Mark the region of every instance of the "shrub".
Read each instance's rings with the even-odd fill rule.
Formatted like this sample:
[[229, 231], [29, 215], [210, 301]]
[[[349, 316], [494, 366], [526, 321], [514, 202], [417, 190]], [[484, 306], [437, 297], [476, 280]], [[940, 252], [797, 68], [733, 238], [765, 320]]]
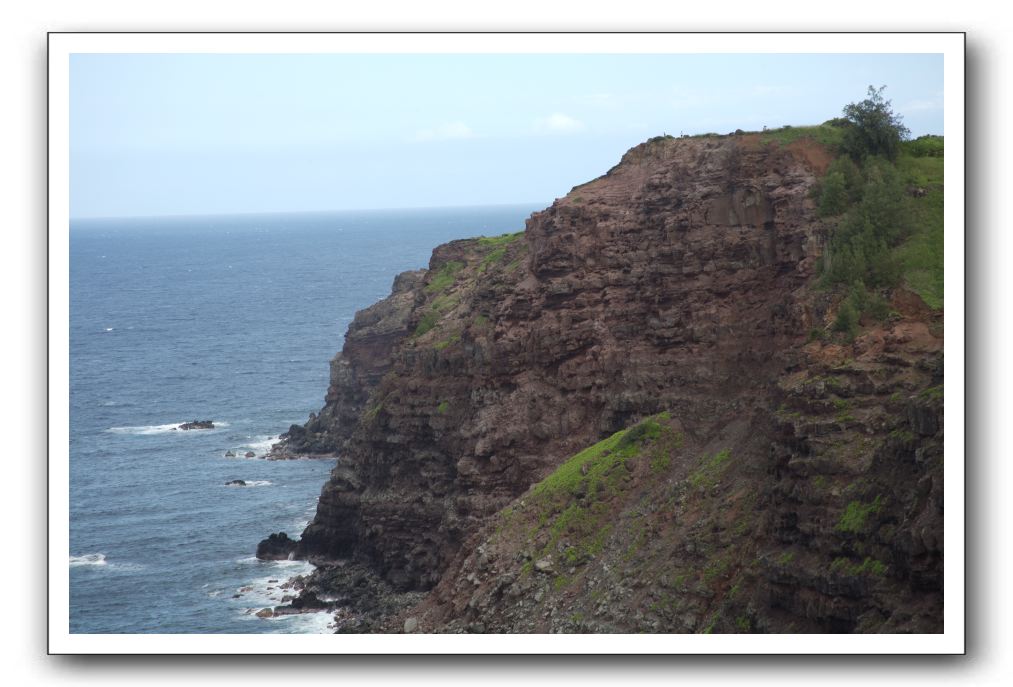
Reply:
[[829, 172], [823, 180], [818, 214], [822, 217], [840, 215], [845, 211], [848, 205], [847, 189], [844, 175], [839, 172]]
[[901, 142], [907, 139], [910, 134], [909, 130], [903, 125], [901, 116], [892, 111], [890, 101], [883, 99], [884, 85], [878, 89], [869, 85], [866, 99], [857, 103], [850, 103], [843, 108], [843, 115], [853, 125], [845, 129], [842, 150], [857, 161], [871, 155], [881, 155], [891, 160], [895, 160], [900, 149]]
[[911, 141], [906, 141], [902, 146], [902, 150], [914, 157], [944, 157], [944, 141], [943, 137], [934, 135], [925, 135]]
[[836, 331], [845, 333], [849, 338], [853, 338], [857, 331], [857, 327], [859, 315], [857, 311], [849, 298], [843, 301], [838, 310], [837, 316], [832, 328]]

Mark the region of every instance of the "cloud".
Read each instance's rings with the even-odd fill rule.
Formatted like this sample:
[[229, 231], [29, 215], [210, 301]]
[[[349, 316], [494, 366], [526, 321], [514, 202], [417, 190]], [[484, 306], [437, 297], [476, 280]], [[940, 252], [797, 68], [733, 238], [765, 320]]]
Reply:
[[538, 119], [535, 124], [535, 129], [542, 132], [555, 133], [573, 133], [584, 129], [584, 123], [563, 113], [556, 112], [546, 117]]
[[473, 130], [466, 124], [460, 121], [455, 121], [442, 124], [433, 128], [418, 131], [415, 136], [415, 141], [428, 141], [476, 138], [476, 136]]

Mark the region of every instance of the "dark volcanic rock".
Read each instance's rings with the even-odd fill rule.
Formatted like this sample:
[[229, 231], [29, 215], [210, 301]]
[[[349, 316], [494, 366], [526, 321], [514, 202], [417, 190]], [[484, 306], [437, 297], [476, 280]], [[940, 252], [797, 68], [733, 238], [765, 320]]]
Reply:
[[210, 420], [194, 420], [178, 425], [177, 429], [184, 430], [214, 429], [214, 423]]
[[[830, 226], [817, 216], [811, 190], [831, 159], [825, 149], [803, 140], [781, 148], [746, 133], [730, 137], [658, 138], [636, 147], [605, 175], [577, 188], [528, 220], [523, 235], [455, 241], [434, 249], [428, 270], [398, 275], [391, 296], [357, 314], [334, 361], [324, 407], [304, 425], [291, 427], [271, 455], [341, 455], [294, 554], [321, 563], [350, 560], [370, 570], [393, 590], [433, 590], [425, 605], [390, 623], [375, 615], [359, 629], [401, 631], [410, 616], [422, 631], [938, 631], [941, 626], [941, 333], [926, 309], [901, 310], [900, 320], [866, 330], [854, 343], [809, 343], [806, 336], [832, 320], [834, 302], [811, 286]], [[601, 543], [586, 550], [572, 544], [576, 533], [533, 511], [528, 489], [586, 446], [665, 410], [681, 443], [616, 475]], [[599, 473], [579, 466], [582, 487], [567, 495], [565, 507], [590, 508], [597, 493], [586, 483]], [[323, 591], [355, 589], [345, 574], [316, 577]], [[706, 467], [720, 455], [732, 456], [720, 471]]]
[[297, 542], [289, 538], [285, 532], [271, 534], [268, 538], [263, 540], [258, 544], [256, 552], [256, 558], [263, 560], [288, 560], [296, 549]]
[[226, 486], [246, 486], [246, 481], [239, 479], [234, 479], [236, 480], [231, 480], [225, 483]]

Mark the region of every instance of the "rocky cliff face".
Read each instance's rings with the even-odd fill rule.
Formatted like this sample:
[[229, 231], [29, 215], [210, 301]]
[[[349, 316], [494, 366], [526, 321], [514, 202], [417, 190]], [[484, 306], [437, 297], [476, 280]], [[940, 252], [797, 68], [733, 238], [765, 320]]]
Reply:
[[293, 427], [275, 454], [341, 453], [296, 554], [322, 563], [351, 559], [366, 565], [396, 590], [434, 590], [409, 616], [423, 630], [518, 631], [858, 631], [941, 630], [941, 316], [928, 312], [913, 295], [899, 290], [892, 321], [867, 328], [853, 344], [807, 343], [809, 331], [823, 326], [834, 306], [832, 297], [811, 287], [828, 228], [816, 218], [810, 191], [830, 158], [816, 145], [769, 146], [750, 136], [652, 140], [629, 151], [617, 166], [531, 217], [523, 234], [453, 242], [435, 249], [428, 270], [399, 275], [389, 298], [357, 314], [333, 367], [325, 407], [303, 427]]

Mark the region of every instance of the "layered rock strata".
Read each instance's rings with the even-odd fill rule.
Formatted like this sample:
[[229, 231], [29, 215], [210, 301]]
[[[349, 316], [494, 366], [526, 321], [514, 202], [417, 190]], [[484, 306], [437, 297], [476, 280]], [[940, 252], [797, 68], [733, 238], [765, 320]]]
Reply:
[[[806, 342], [810, 329], [823, 327], [834, 306], [832, 297], [811, 288], [828, 229], [816, 216], [811, 191], [830, 158], [817, 144], [764, 145], [755, 136], [654, 139], [629, 151], [617, 166], [531, 217], [523, 234], [451, 242], [434, 250], [428, 269], [397, 276], [391, 297], [357, 314], [334, 362], [325, 406], [308, 424], [291, 428], [273, 455], [341, 454], [315, 514], [293, 554], [322, 564], [352, 559], [372, 570], [396, 590], [435, 590], [414, 615], [391, 621], [431, 630], [493, 631], [600, 630], [701, 631], [728, 628], [753, 631], [826, 631], [932, 627], [941, 599], [941, 317], [913, 311], [846, 346]], [[615, 541], [575, 565], [551, 523], [588, 494], [563, 494], [548, 511], [531, 507], [529, 488], [553, 474], [568, 458], [602, 439], [660, 413], [679, 443], [645, 469], [631, 454], [620, 488], [596, 514], [611, 513]], [[594, 591], [615, 572], [618, 541], [627, 539], [635, 520], [655, 535], [638, 573], [644, 589], [611, 600], [592, 625]], [[720, 474], [694, 484], [694, 475], [724, 450]], [[919, 610], [905, 621], [893, 613], [901, 589]], [[649, 598], [664, 612], [624, 613]], [[504, 512], [527, 528], [503, 527]], [[722, 569], [699, 579], [712, 564]]]

